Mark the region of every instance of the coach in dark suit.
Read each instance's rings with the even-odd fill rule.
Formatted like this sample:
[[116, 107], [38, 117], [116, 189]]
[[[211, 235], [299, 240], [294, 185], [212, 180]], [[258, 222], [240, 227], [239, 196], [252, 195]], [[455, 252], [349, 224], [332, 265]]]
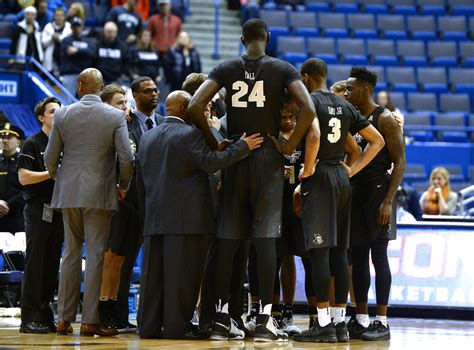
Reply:
[[208, 147], [201, 131], [190, 124], [185, 114], [191, 96], [183, 91], [175, 91], [169, 95], [166, 102], [168, 116], [161, 125], [142, 136], [138, 155], [137, 174], [137, 189], [139, 197], [140, 208], [145, 213], [144, 230], [144, 248], [141, 283], [141, 293], [138, 318], [140, 338], [192, 338], [197, 336], [189, 328], [198, 297], [204, 262], [207, 250], [207, 236], [215, 230], [208, 174], [230, 165], [242, 159], [252, 150], [260, 146], [262, 138], [257, 135], [241, 139], [228, 147], [225, 151], [214, 153]]

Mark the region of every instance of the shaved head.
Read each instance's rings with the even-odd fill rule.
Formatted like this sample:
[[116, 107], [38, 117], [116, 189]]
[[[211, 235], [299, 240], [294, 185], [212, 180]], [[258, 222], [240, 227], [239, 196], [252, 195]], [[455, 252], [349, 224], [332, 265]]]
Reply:
[[167, 114], [170, 116], [174, 116], [179, 117], [186, 121], [187, 121], [187, 110], [190, 99], [191, 101], [191, 96], [188, 92], [180, 90], [176, 90], [169, 94], [165, 101]]
[[87, 68], [81, 72], [78, 76], [77, 85], [77, 91], [80, 98], [84, 95], [89, 94], [101, 95], [100, 94], [103, 89], [104, 84], [103, 83], [103, 79], [102, 75], [100, 71], [94, 68]]

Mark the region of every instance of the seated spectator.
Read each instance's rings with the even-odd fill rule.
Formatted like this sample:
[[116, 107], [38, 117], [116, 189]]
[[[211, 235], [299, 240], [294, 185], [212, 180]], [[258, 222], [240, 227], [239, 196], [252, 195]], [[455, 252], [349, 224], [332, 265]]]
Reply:
[[85, 69], [93, 66], [96, 56], [96, 45], [94, 41], [88, 38], [83, 35], [84, 24], [82, 19], [79, 17], [75, 17], [71, 19], [72, 34], [62, 40], [61, 45], [60, 71], [62, 83], [72, 94], [76, 94], [77, 75]]
[[170, 0], [157, 0], [159, 8], [159, 13], [152, 16], [149, 20], [147, 29], [151, 32], [155, 47], [162, 57], [167, 54], [169, 50], [173, 47], [178, 36], [181, 31], [182, 22], [180, 18], [170, 13]]
[[131, 49], [130, 58], [131, 56], [130, 75], [134, 81], [141, 76], [147, 76], [152, 78], [157, 84], [161, 79], [159, 73], [160, 61], [151, 39], [151, 33], [146, 30], [139, 34], [136, 46]]
[[98, 43], [97, 58], [97, 67], [102, 73], [105, 84], [117, 83], [118, 84], [125, 83], [126, 78], [124, 73], [128, 73], [127, 70], [128, 50], [124, 43], [118, 40], [118, 30], [117, 25], [113, 22], [106, 22], [100, 40]]
[[67, 20], [71, 22], [74, 17], [79, 17], [84, 23], [85, 19], [85, 10], [84, 5], [80, 2], [76, 2], [71, 4], [67, 12]]
[[456, 209], [457, 199], [457, 194], [451, 191], [449, 177], [449, 173], [447, 169], [443, 167], [437, 167], [431, 172], [430, 181], [431, 186], [422, 195], [420, 199], [420, 205], [424, 214], [433, 215], [452, 215]]
[[[39, 25], [41, 30], [50, 22], [53, 20], [53, 13], [48, 8], [48, 1], [46, 0], [37, 0], [36, 3], [35, 8], [37, 9], [37, 13], [36, 20], [37, 21]], [[17, 22], [21, 21], [24, 17], [25, 10], [21, 10], [17, 15]]]
[[178, 37], [175, 46], [170, 51], [167, 57], [165, 66], [166, 66], [169, 72], [169, 77], [168, 77], [170, 85], [172, 91], [181, 89], [182, 85], [186, 78], [191, 73], [201, 73], [201, 66], [200, 55], [194, 47], [189, 34], [185, 31], [181, 31]]
[[[136, 3], [135, 10], [140, 16], [143, 21], [146, 21], [149, 17], [152, 12], [150, 12], [150, 1], [148, 0], [136, 0]], [[111, 8], [116, 7], [116, 6], [125, 4], [128, 0], [110, 0], [110, 4]]]
[[129, 45], [135, 43], [138, 35], [142, 29], [142, 21], [140, 16], [135, 10], [137, 0], [129, 0], [123, 5], [118, 5], [110, 10], [107, 16], [107, 21], [111, 21], [117, 24], [118, 30], [118, 36], [119, 40]]
[[66, 17], [64, 9], [61, 7], [57, 7], [54, 13], [54, 20], [46, 25], [42, 33], [42, 43], [44, 50], [43, 66], [50, 72], [56, 72], [59, 70], [60, 50], [61, 40], [72, 34], [71, 26], [69, 22], [66, 22]]
[[377, 94], [376, 99], [376, 103], [380, 105], [384, 106], [391, 111], [393, 115], [399, 118], [403, 121], [404, 121], [404, 116], [400, 109], [399, 109], [395, 106], [394, 105], [391, 99], [390, 94], [386, 91], [381, 91]]
[[[26, 56], [30, 56], [42, 63], [43, 57], [43, 51], [41, 43], [41, 31], [38, 22], [36, 21], [37, 9], [31, 6], [24, 9], [24, 18], [22, 21], [18, 22], [14, 33], [12, 39], [10, 50], [10, 54], [23, 57]], [[12, 59], [9, 63], [13, 63]]]
[[346, 88], [346, 80], [343, 80], [336, 82], [330, 87], [330, 91], [342, 98], [345, 99], [345, 96], [344, 96]]

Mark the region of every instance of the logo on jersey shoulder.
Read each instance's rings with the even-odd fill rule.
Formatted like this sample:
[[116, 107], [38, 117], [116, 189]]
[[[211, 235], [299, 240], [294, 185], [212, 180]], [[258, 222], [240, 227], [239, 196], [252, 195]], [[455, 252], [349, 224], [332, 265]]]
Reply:
[[359, 144], [362, 142], [363, 138], [359, 133], [356, 133], [354, 137], [355, 137], [356, 142]]
[[246, 71], [245, 72], [245, 79], [250, 80], [255, 80], [255, 74], [254, 72], [250, 72], [250, 73]]
[[292, 163], [294, 163], [299, 159], [301, 155], [301, 151], [293, 151], [293, 153], [292, 154], [288, 156], [289, 155], [284, 155], [284, 157], [290, 161]]
[[321, 245], [324, 241], [321, 235], [319, 234], [313, 234], [313, 243], [318, 244], [316, 245]]

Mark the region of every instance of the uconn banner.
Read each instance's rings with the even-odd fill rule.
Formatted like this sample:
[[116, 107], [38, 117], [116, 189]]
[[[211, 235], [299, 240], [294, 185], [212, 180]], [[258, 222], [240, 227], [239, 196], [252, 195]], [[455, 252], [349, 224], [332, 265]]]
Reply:
[[[405, 305], [474, 308], [474, 224], [470, 223], [462, 224], [451, 224], [424, 223], [409, 225], [399, 225], [397, 229], [398, 239], [390, 242], [388, 254], [393, 279], [389, 305]], [[299, 259], [297, 259], [297, 301], [306, 302], [306, 297], [304, 291], [304, 269]], [[376, 304], [375, 293], [374, 269], [371, 265], [371, 272], [372, 280], [369, 292], [369, 303]]]
[[20, 75], [4, 74], [0, 74], [0, 103], [20, 103]]

